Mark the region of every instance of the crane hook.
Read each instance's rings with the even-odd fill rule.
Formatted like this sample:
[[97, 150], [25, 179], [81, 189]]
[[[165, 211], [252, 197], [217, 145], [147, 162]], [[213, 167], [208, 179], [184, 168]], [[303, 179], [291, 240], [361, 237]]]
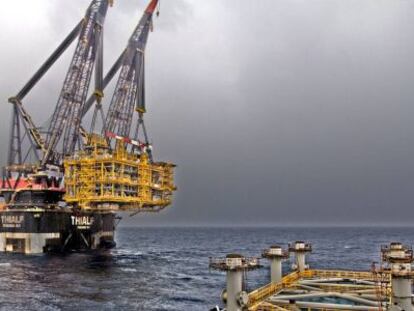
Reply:
[[157, 17], [159, 17], [160, 13], [160, 2], [162, 1], [159, 1], [158, 4], [156, 14]]

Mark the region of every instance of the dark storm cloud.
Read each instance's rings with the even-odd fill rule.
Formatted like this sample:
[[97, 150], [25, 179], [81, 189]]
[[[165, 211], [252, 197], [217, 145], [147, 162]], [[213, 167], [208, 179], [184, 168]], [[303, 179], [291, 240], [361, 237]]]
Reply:
[[[144, 216], [128, 219], [127, 223], [145, 224], [221, 224], [356, 223], [409, 223], [414, 216], [414, 127], [413, 82], [414, 78], [414, 7], [411, 1], [297, 0], [229, 1], [163, 0], [161, 4], [161, 16], [155, 20], [147, 49], [147, 99], [149, 111], [147, 121], [157, 158], [176, 162], [178, 191], [174, 206], [161, 214]], [[26, 28], [7, 18], [7, 31], [0, 34], [2, 46], [0, 89], [4, 99], [17, 90], [53, 48], [73, 26], [83, 13], [88, 1], [79, 0], [53, 3], [39, 0], [39, 5], [46, 6], [43, 18], [28, 23], [30, 27]], [[108, 14], [105, 33], [107, 67], [122, 50], [146, 3], [142, 1], [117, 1]], [[46, 120], [45, 110], [52, 109], [69, 59], [70, 53], [32, 94], [28, 108], [38, 120]], [[1, 111], [4, 119], [0, 126], [3, 133], [8, 132], [9, 105], [4, 105]], [[3, 134], [0, 138], [6, 144], [8, 135]]]

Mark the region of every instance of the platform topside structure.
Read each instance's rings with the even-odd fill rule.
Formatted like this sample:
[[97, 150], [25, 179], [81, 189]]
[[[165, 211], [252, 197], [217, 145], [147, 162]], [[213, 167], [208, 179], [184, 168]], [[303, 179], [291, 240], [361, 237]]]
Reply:
[[175, 165], [163, 162], [151, 162], [146, 154], [139, 155], [127, 152], [124, 146], [119, 145], [111, 154], [106, 150], [95, 149], [94, 151], [78, 153], [73, 157], [65, 159], [65, 183], [66, 191], [63, 199], [69, 204], [75, 204], [85, 210], [114, 211], [141, 211], [156, 212], [172, 203], [172, 194], [175, 189], [173, 182], [173, 170]]
[[[375, 311], [390, 310], [409, 311], [413, 310], [412, 282], [414, 275], [411, 269], [413, 258], [412, 248], [396, 242], [381, 247], [381, 255], [379, 264], [372, 263], [370, 270], [364, 271], [338, 270], [334, 269], [330, 270], [312, 269], [306, 264], [304, 254], [311, 251], [311, 245], [298, 240], [285, 251], [279, 246], [273, 246], [263, 252], [263, 260], [270, 260], [270, 283], [251, 291], [247, 291], [243, 276], [249, 270], [261, 268], [262, 264], [259, 258], [246, 258], [240, 255], [232, 254], [225, 258], [210, 258], [210, 268], [227, 272], [227, 287], [223, 291], [221, 296], [225, 305], [224, 309], [215, 308], [211, 310], [241, 311], [246, 310], [255, 311], [322, 310], [328, 311], [339, 310], [371, 310]], [[283, 260], [289, 258], [288, 251], [295, 253], [295, 262], [292, 266], [292, 271], [283, 276], [280, 272]]]
[[[0, 209], [0, 251], [38, 253], [54, 249], [91, 249], [114, 246], [116, 211], [143, 212], [157, 212], [172, 204], [174, 185], [174, 163], [155, 161], [144, 118], [147, 111], [145, 93], [145, 56], [148, 37], [153, 28], [153, 14], [159, 15], [159, 0], [150, 0], [143, 14], [129, 39], [125, 48], [106, 74], [103, 73], [104, 33], [105, 17], [114, 4], [112, 0], [92, 0], [84, 16], [33, 76], [9, 102], [12, 106], [12, 116], [8, 160], [4, 167], [0, 193], [3, 199]], [[23, 103], [25, 98], [74, 41], [76, 47], [58, 98], [47, 125], [43, 128], [38, 127]], [[113, 94], [105, 94], [105, 88], [117, 77]], [[47, 113], [47, 107], [38, 107]]]

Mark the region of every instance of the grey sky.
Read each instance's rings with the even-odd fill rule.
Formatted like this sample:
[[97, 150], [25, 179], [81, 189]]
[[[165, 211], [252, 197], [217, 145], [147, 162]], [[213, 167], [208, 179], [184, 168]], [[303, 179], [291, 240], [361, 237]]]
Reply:
[[[414, 218], [414, 60], [414, 2], [402, 0], [207, 0], [161, 0], [161, 16], [155, 20], [147, 49], [147, 125], [154, 143], [156, 159], [176, 161], [178, 190], [173, 207], [157, 215], [136, 216], [127, 223], [173, 225], [222, 224], [387, 223], [410, 224]], [[16, 92], [81, 18], [89, 1], [15, 0], [4, 2], [0, 18], [0, 40], [2, 55], [0, 59], [0, 93], [5, 104], [1, 106], [0, 139], [3, 143], [2, 160], [6, 155], [10, 108], [5, 100]], [[115, 0], [115, 5], [108, 13], [106, 24], [106, 66], [110, 65], [123, 48], [147, 1], [139, 0]], [[25, 104], [39, 125], [45, 121], [54, 106], [71, 54], [67, 54], [26, 100]], [[108, 88], [106, 101], [111, 96]]]

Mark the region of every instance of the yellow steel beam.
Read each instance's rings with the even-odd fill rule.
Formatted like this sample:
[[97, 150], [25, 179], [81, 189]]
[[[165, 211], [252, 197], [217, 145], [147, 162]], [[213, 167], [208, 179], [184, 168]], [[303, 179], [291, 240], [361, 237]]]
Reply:
[[[295, 271], [283, 277], [280, 283], [270, 283], [249, 293], [249, 310], [258, 311], [267, 298], [283, 290], [281, 289], [299, 286], [298, 280], [302, 279], [323, 278], [338, 278], [374, 281], [374, 276], [372, 272], [362, 271], [332, 270], [313, 270], [309, 269], [302, 272]], [[321, 283], [317, 285], [331, 290], [338, 291], [354, 290], [366, 288], [375, 288], [375, 286], [359, 285], [354, 284], [346, 285], [339, 284], [334, 286], [330, 285], [325, 285]]]
[[168, 163], [150, 163], [146, 154], [138, 155], [129, 153], [122, 145], [118, 145], [113, 153], [109, 152], [103, 139], [98, 136], [90, 136], [91, 147], [87, 150], [64, 160], [66, 193], [65, 199], [69, 204], [76, 205], [83, 209], [93, 210], [106, 209], [135, 210], [140, 209], [157, 208], [161, 209], [171, 204], [172, 194], [176, 189], [173, 179], [173, 170], [175, 165]]

